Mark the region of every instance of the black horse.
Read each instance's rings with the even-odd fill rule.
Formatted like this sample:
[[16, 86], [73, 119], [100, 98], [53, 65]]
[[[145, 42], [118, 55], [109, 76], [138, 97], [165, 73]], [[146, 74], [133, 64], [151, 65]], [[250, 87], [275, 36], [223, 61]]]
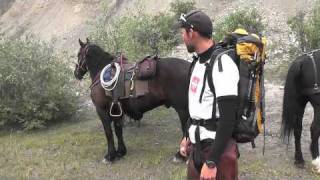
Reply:
[[313, 159], [312, 163], [316, 168], [319, 173], [320, 171], [320, 162], [318, 144], [318, 139], [320, 135], [320, 87], [318, 87], [320, 76], [319, 72], [320, 68], [320, 51], [314, 51], [298, 57], [291, 65], [288, 71], [287, 77], [284, 90], [283, 112], [282, 117], [282, 124], [281, 133], [283, 140], [288, 142], [290, 138], [292, 131], [294, 132], [295, 144], [295, 164], [299, 167], [304, 167], [304, 161], [303, 156], [301, 150], [301, 143], [302, 121], [305, 109], [307, 102], [310, 102], [313, 107], [314, 111], [314, 119], [312, 123], [310, 128], [311, 132], [311, 142], [310, 149]]
[[[139, 98], [132, 98], [121, 100], [123, 110], [126, 115], [136, 120], [140, 120], [143, 116], [144, 113], [162, 105], [174, 108], [178, 114], [181, 122], [181, 127], [184, 134], [186, 121], [189, 118], [187, 100], [187, 93], [188, 87], [187, 78], [188, 70], [190, 63], [182, 59], [170, 58], [161, 58], [157, 64], [157, 71], [155, 77], [149, 81], [149, 93]], [[88, 70], [92, 81], [91, 90], [91, 99], [102, 122], [107, 140], [108, 144], [108, 149], [107, 153], [104, 157], [104, 162], [112, 162], [117, 157], [123, 157], [126, 153], [126, 147], [123, 139], [121, 118], [114, 118], [109, 115], [109, 111], [112, 100], [105, 95], [105, 91], [99, 82], [100, 71], [108, 64], [112, 62], [115, 58], [114, 56], [104, 51], [99, 46], [89, 43], [88, 38], [86, 44], [79, 40], [80, 48], [78, 55], [78, 63], [74, 71], [75, 77], [80, 81]], [[118, 139], [118, 148], [116, 149], [114, 144], [113, 133], [111, 125], [112, 121], [114, 124], [115, 133]], [[178, 152], [175, 156], [179, 156]]]

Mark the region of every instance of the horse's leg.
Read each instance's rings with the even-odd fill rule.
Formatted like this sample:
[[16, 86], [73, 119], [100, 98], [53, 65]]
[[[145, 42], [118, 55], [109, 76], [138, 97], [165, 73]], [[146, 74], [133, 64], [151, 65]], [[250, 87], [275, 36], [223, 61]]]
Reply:
[[311, 139], [312, 141], [310, 147], [311, 152], [312, 156], [313, 159], [317, 158], [319, 155], [318, 143], [318, 139], [320, 135], [320, 116], [319, 118], [320, 112], [320, 106], [316, 106], [318, 107], [314, 107], [314, 119], [312, 123], [310, 128], [311, 132]]
[[120, 119], [115, 119], [114, 122], [115, 133], [117, 137], [118, 141], [118, 145], [117, 154], [118, 157], [122, 157], [122, 156], [126, 155], [127, 152], [125, 144], [123, 138], [122, 123], [122, 119], [118, 118]]
[[295, 142], [295, 165], [300, 168], [303, 168], [304, 166], [305, 161], [304, 161], [301, 149], [301, 140], [302, 126], [302, 122], [305, 108], [306, 104], [307, 103], [301, 103], [296, 112], [294, 132]]
[[116, 157], [116, 152], [114, 143], [114, 139], [111, 124], [111, 119], [107, 112], [103, 109], [99, 107], [97, 107], [96, 110], [100, 118], [103, 125], [103, 126], [107, 140], [108, 146], [108, 150], [106, 155], [104, 156], [103, 163], [106, 163], [114, 161]]
[[312, 162], [312, 163], [316, 168], [319, 174], [320, 172], [320, 161], [319, 152], [318, 141], [320, 134], [320, 95], [313, 95], [315, 96], [311, 96], [311, 103], [314, 109], [314, 119], [312, 123], [310, 128], [311, 134], [311, 140], [310, 149], [313, 161]]
[[[183, 137], [182, 137], [183, 139], [185, 135], [187, 130], [186, 127], [187, 121], [189, 116], [186, 110], [176, 110], [178, 114], [180, 121], [181, 125], [181, 129], [183, 133]], [[175, 162], [182, 162], [186, 160], [187, 158], [183, 156], [180, 154], [180, 150], [178, 150], [178, 151], [175, 155], [174, 159], [172, 160]]]

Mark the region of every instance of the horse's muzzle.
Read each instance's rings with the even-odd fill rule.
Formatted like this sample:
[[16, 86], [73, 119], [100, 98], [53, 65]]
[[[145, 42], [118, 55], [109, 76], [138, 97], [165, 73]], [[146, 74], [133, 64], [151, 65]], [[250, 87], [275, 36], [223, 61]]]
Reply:
[[74, 71], [74, 75], [76, 79], [81, 80], [82, 80], [86, 72], [87, 71], [83, 71], [80, 69], [78, 64], [77, 63]]

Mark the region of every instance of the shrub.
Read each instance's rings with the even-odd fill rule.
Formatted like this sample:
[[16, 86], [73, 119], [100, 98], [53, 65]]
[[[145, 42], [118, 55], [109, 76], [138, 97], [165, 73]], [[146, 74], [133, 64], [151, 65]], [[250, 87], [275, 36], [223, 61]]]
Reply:
[[176, 19], [183, 13], [185, 14], [190, 11], [194, 9], [195, 9], [195, 2], [192, 0], [182, 1], [184, 0], [177, 0], [175, 1], [170, 3], [170, 11], [173, 12]]
[[124, 52], [129, 59], [138, 59], [151, 54], [159, 53], [160, 55], [164, 55], [171, 51], [175, 46], [179, 44], [179, 37], [177, 33], [173, 31], [172, 26], [177, 19], [176, 14], [193, 8], [194, 3], [190, 1], [184, 2], [178, 1], [174, 3], [171, 3], [172, 8], [171, 9], [175, 15], [173, 15], [166, 13], [159, 13], [153, 16], [144, 13], [142, 9], [138, 9], [136, 13], [131, 12], [121, 17], [111, 20], [106, 25], [105, 21], [97, 21], [96, 30], [92, 33], [91, 38], [96, 43], [102, 46], [110, 53]]
[[314, 49], [320, 48], [320, 1], [318, 0], [317, 0], [313, 9], [309, 17], [303, 12], [296, 13], [298, 14], [288, 20], [288, 24], [294, 34], [297, 38], [298, 39], [296, 39], [299, 45], [300, 51], [296, 52], [295, 55], [299, 52], [305, 52]]
[[230, 14], [214, 25], [214, 29], [213, 36], [217, 41], [222, 40], [226, 33], [231, 32], [238, 28], [243, 28], [252, 33], [261, 34], [265, 28], [262, 22], [262, 18], [261, 16], [256, 9], [242, 9]]
[[51, 123], [64, 120], [69, 120], [76, 109], [76, 99], [70, 83], [73, 78], [72, 72], [67, 68], [67, 64], [59, 60], [53, 52], [53, 47], [31, 36], [21, 39], [0, 39], [0, 115], [0, 127], [15, 125], [26, 130], [42, 128]]

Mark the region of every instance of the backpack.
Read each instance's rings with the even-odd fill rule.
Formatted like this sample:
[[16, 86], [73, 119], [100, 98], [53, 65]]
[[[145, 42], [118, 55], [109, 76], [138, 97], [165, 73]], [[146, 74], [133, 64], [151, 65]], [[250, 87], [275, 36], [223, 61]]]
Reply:
[[[265, 52], [266, 42], [266, 37], [260, 37], [254, 34], [249, 34], [245, 29], [238, 29], [233, 32], [228, 34], [223, 41], [218, 43], [211, 57], [210, 61], [205, 64], [206, 68], [204, 76], [204, 81], [208, 80], [209, 87], [215, 97], [215, 101], [213, 107], [212, 117], [214, 117], [216, 113], [216, 99], [215, 90], [212, 78], [212, 71], [213, 65], [217, 60], [219, 72], [223, 71], [221, 60], [221, 55], [226, 54], [228, 55], [233, 59], [239, 70], [239, 76], [240, 78], [238, 86], [238, 103], [237, 122], [233, 134], [233, 138], [239, 143], [251, 143], [253, 148], [255, 147], [254, 139], [264, 130], [263, 125], [265, 121], [264, 98], [264, 78], [263, 73], [266, 56]], [[193, 68], [197, 61], [195, 59], [191, 64], [189, 71], [189, 79], [190, 79]], [[200, 96], [200, 102], [205, 87], [203, 85]]]

